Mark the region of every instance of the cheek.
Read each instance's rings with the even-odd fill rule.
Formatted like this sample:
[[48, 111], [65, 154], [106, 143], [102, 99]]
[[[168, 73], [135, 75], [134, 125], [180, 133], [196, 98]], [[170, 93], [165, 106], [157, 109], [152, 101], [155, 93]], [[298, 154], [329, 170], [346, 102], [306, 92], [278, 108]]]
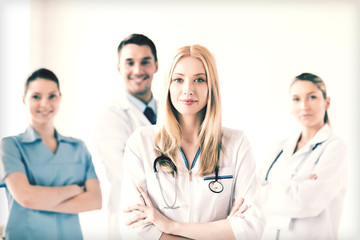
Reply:
[[290, 110], [292, 114], [296, 114], [296, 113], [298, 109], [297, 104], [293, 103], [292, 103], [290, 107]]
[[175, 99], [176, 93], [175, 95], [175, 90], [174, 89], [171, 85], [169, 91], [169, 97], [170, 101], [174, 106], [174, 103], [176, 103]]
[[204, 89], [201, 89], [201, 95], [205, 102], [207, 102], [209, 96], [208, 89], [207, 85], [202, 88]]

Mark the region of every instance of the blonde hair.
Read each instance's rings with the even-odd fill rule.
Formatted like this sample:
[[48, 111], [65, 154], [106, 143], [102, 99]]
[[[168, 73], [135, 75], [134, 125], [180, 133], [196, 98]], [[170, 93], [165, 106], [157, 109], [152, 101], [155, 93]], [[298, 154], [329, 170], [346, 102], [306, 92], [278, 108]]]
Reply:
[[155, 138], [155, 150], [158, 155], [163, 154], [171, 158], [175, 165], [178, 166], [179, 160], [177, 154], [181, 145], [182, 135], [182, 130], [179, 122], [178, 113], [171, 102], [170, 93], [170, 85], [174, 69], [177, 63], [181, 58], [189, 56], [199, 59], [203, 63], [206, 73], [208, 88], [208, 97], [202, 122], [199, 131], [199, 143], [201, 151], [200, 160], [200, 175], [204, 176], [214, 172], [219, 160], [219, 153], [222, 147], [221, 142], [222, 133], [221, 105], [220, 96], [218, 76], [215, 59], [208, 49], [199, 45], [192, 45], [179, 48], [175, 51], [174, 57], [166, 77], [164, 87], [163, 102], [161, 100], [160, 113], [164, 114], [160, 118], [160, 129]]

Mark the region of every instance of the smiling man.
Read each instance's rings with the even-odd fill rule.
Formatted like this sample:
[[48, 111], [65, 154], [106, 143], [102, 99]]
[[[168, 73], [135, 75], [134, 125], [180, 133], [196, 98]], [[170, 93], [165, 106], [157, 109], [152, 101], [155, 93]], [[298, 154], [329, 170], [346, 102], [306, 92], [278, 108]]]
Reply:
[[107, 212], [108, 214], [108, 239], [119, 239], [119, 224], [118, 220], [120, 214], [119, 209], [122, 172], [122, 164], [126, 141], [136, 128], [156, 123], [157, 103], [153, 97], [151, 87], [153, 76], [158, 71], [158, 64], [155, 44], [146, 36], [139, 34], [132, 34], [123, 40], [118, 47], [118, 63], [117, 67], [121, 77], [124, 82], [126, 91], [121, 93], [102, 111], [97, 120], [95, 128], [95, 139], [99, 156], [105, 167], [108, 180], [110, 184], [110, 192]]

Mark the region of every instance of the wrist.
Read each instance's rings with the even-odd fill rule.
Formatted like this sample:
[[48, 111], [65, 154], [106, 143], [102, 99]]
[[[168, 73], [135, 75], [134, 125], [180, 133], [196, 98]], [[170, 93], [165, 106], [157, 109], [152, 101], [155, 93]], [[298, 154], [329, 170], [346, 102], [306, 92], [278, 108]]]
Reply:
[[181, 223], [173, 221], [169, 221], [168, 225], [166, 229], [167, 230], [166, 233], [169, 234], [176, 235], [180, 235], [181, 227]]

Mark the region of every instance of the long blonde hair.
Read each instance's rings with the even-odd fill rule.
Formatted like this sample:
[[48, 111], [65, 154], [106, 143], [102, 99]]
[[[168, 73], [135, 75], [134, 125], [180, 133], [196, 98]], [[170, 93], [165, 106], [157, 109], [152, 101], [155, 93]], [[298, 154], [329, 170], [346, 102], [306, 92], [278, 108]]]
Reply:
[[[160, 128], [155, 138], [155, 150], [158, 155], [163, 154], [171, 158], [175, 165], [178, 166], [179, 160], [177, 154], [181, 145], [182, 135], [182, 129], [178, 119], [178, 113], [171, 102], [170, 93], [170, 85], [174, 69], [178, 61], [183, 57], [190, 56], [198, 59], [203, 63], [206, 73], [208, 88], [208, 97], [202, 122], [199, 131], [199, 143], [201, 151], [199, 162], [200, 162], [200, 175], [204, 176], [214, 172], [219, 160], [219, 153], [222, 147], [221, 142], [222, 132], [221, 106], [219, 86], [218, 76], [215, 59], [208, 49], [199, 45], [192, 45], [179, 48], [175, 51], [173, 60], [168, 73], [165, 79], [163, 101], [161, 101], [160, 111], [161, 115], [159, 124]], [[170, 173], [172, 169], [168, 169]]]

